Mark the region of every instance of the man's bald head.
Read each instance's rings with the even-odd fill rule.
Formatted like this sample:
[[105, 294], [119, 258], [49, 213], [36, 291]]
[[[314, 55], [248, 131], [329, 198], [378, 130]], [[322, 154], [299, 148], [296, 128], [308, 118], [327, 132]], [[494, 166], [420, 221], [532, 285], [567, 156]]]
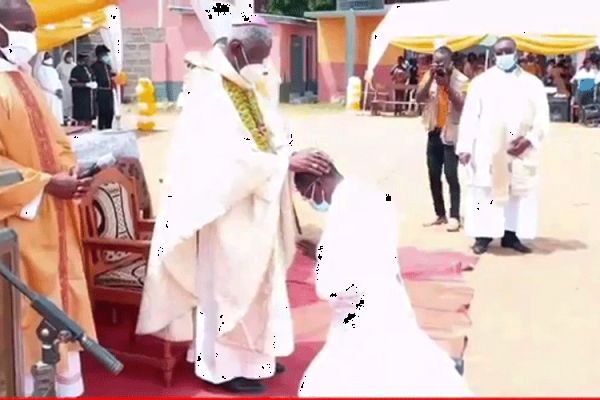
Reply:
[[453, 53], [451, 49], [445, 46], [436, 49], [433, 54], [433, 66], [439, 69], [449, 71], [452, 67], [452, 59]]
[[260, 64], [269, 56], [272, 45], [272, 34], [270, 28], [267, 26], [255, 24], [247, 24], [233, 27], [228, 41], [226, 54], [234, 66], [241, 68], [249, 64]]
[[494, 52], [496, 55], [511, 54], [515, 54], [517, 49], [517, 45], [515, 40], [510, 37], [500, 37], [494, 46]]
[[[34, 11], [27, 0], [0, 0], [0, 24], [7, 30], [12, 31], [33, 32], [37, 27]], [[8, 36], [4, 29], [0, 29], [0, 47], [6, 47], [9, 45], [8, 40]]]

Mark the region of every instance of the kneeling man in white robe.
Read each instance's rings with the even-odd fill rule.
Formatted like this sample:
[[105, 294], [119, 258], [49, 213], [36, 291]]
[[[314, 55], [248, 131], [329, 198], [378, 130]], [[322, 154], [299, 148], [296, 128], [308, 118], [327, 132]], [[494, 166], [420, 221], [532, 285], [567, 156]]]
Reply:
[[415, 314], [401, 278], [397, 255], [398, 237], [398, 222], [393, 204], [389, 196], [352, 179], [343, 179], [334, 168], [331, 173], [320, 178], [306, 174], [296, 174], [296, 185], [301, 194], [319, 211], [327, 211], [327, 222], [318, 247], [316, 274], [316, 288], [318, 296], [332, 306], [334, 314], [325, 345], [309, 366], [299, 387], [299, 397], [463, 397], [472, 396], [468, 386], [456, 369], [453, 360], [418, 326]]
[[235, 25], [227, 39], [196, 61], [198, 65], [189, 72], [188, 91], [172, 142], [165, 183], [165, 195], [155, 228], [137, 330], [137, 334], [151, 334], [173, 341], [193, 341], [187, 360], [196, 363], [195, 374], [203, 380], [232, 392], [258, 393], [266, 389], [260, 381], [284, 370], [276, 364], [276, 357], [290, 355], [294, 347], [291, 313], [286, 287], [286, 271], [294, 258], [296, 229], [291, 194], [290, 176], [292, 172], [326, 173], [330, 170], [329, 158], [319, 151], [292, 152], [290, 134], [285, 129], [277, 109], [277, 102], [266, 97], [270, 93], [257, 89], [270, 86], [263, 81], [270, 77], [263, 61], [270, 53], [272, 42], [271, 33], [265, 21], [253, 15]]
[[468, 91], [461, 119], [456, 150], [469, 182], [465, 205], [465, 232], [476, 239], [472, 248], [475, 254], [485, 254], [493, 238], [502, 238], [501, 245], [521, 253], [530, 253], [531, 249], [523, 244], [520, 239], [534, 239], [537, 232], [538, 204], [537, 190], [541, 143], [549, 130], [549, 107], [546, 93], [541, 80], [518, 67], [516, 44], [512, 38], [500, 38], [495, 46], [496, 67], [490, 69], [473, 80]]

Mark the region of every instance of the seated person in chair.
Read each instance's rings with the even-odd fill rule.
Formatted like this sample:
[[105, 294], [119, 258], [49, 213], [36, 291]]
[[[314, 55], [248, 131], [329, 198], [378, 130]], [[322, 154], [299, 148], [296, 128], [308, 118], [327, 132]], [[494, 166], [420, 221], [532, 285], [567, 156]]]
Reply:
[[390, 196], [368, 187], [352, 179], [344, 179], [334, 167], [331, 173], [320, 177], [308, 174], [296, 174], [295, 183], [298, 190], [318, 211], [328, 211], [327, 224], [318, 247], [318, 263], [316, 269], [316, 288], [318, 296], [332, 305], [334, 315], [325, 346], [308, 367], [299, 388], [299, 397], [353, 397], [472, 396], [466, 383], [456, 370], [452, 360], [418, 325], [400, 274], [396, 250], [398, 244], [396, 215]]
[[592, 62], [590, 58], [586, 58], [583, 63], [582, 67], [576, 73], [571, 80], [571, 84], [576, 88], [576, 98], [579, 105], [583, 106], [592, 103], [594, 99], [594, 88], [599, 78], [598, 71], [592, 68]]

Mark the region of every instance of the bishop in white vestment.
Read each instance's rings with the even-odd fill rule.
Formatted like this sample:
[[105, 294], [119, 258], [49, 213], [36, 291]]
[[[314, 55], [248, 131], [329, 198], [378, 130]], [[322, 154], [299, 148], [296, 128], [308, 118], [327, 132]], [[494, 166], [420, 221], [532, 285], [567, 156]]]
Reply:
[[516, 44], [511, 38], [501, 38], [495, 46], [496, 65], [474, 79], [470, 85], [463, 111], [456, 150], [468, 181], [468, 189], [465, 204], [465, 232], [475, 238], [474, 253], [481, 254], [486, 252], [491, 241], [495, 238], [502, 238], [502, 246], [523, 253], [530, 253], [530, 248], [521, 243], [520, 239], [534, 239], [537, 232], [538, 204], [537, 188], [539, 177], [540, 154], [542, 141], [549, 131], [549, 109], [547, 96], [542, 83], [538, 78], [520, 68], [516, 62]]
[[292, 172], [327, 173], [330, 167], [329, 159], [317, 151], [292, 152], [291, 139], [277, 110], [277, 102], [269, 97], [270, 75], [263, 63], [271, 48], [271, 33], [263, 19], [253, 16], [234, 26], [225, 44], [220, 44], [208, 53], [191, 58], [197, 65], [189, 72], [188, 91], [172, 142], [163, 205], [157, 219], [137, 330], [137, 334], [151, 334], [173, 341], [193, 341], [187, 360], [196, 363], [195, 374], [203, 380], [233, 392], [260, 393], [265, 386], [257, 380], [268, 378], [283, 369], [276, 364], [276, 357], [290, 355], [294, 347], [291, 311], [287, 295], [285, 277], [295, 253], [296, 228], [291, 195], [290, 176]]
[[319, 244], [316, 271], [316, 290], [319, 297], [330, 304], [333, 310], [333, 318], [325, 345], [306, 370], [299, 388], [299, 397], [469, 397], [471, 393], [464, 379], [459, 375], [451, 358], [419, 327], [407, 293], [401, 278], [397, 255], [398, 237], [398, 221], [393, 203], [387, 195], [351, 178], [342, 179], [335, 169], [332, 174], [309, 181], [296, 176], [297, 187], [318, 211], [327, 211], [326, 225]]

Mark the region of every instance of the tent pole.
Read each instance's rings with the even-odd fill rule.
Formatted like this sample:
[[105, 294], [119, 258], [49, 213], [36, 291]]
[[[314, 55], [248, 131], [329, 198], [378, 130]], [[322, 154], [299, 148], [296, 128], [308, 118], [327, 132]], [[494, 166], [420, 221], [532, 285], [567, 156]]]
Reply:
[[354, 75], [355, 53], [356, 31], [356, 17], [355, 13], [353, 9], [346, 12], [345, 20], [346, 24], [346, 78], [346, 83]]

